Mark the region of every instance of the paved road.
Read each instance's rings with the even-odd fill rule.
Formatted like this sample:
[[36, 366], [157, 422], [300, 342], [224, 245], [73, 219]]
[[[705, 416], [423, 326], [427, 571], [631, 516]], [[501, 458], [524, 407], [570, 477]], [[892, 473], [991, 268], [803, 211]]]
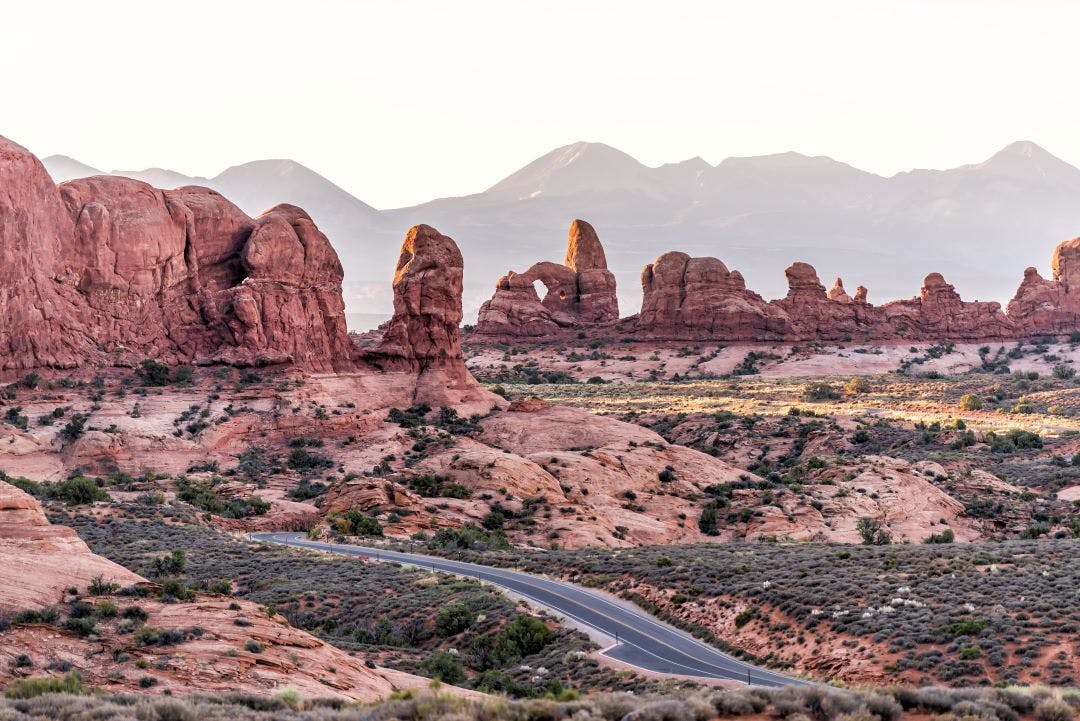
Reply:
[[397, 552], [352, 545], [332, 544], [308, 540], [304, 533], [256, 533], [249, 536], [255, 540], [401, 563], [478, 579], [508, 590], [615, 640], [603, 653], [609, 657], [645, 670], [702, 678], [735, 680], [758, 686], [774, 687], [807, 682], [754, 666], [734, 658], [651, 616], [646, 611], [577, 585], [516, 571], [418, 554]]

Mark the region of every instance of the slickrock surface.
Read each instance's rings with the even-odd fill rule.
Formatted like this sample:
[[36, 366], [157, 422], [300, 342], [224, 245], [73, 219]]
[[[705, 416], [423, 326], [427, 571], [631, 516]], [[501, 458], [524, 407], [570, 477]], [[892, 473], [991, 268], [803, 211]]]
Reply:
[[[495, 295], [481, 306], [476, 331], [481, 334], [493, 336], [540, 336], [562, 328], [576, 327], [583, 324], [611, 323], [619, 319], [614, 275], [608, 270], [604, 250], [593, 227], [583, 220], [574, 220], [570, 226], [566, 258], [562, 265], [546, 261], [538, 262], [522, 273], [510, 271], [497, 282]], [[533, 285], [538, 279], [548, 289], [543, 299], [539, 298]]]
[[96, 576], [124, 586], [145, 582], [142, 578], [113, 562], [93, 554], [73, 530], [63, 526], [54, 526], [49, 523], [38, 500], [12, 485], [0, 480], [0, 613], [10, 613], [57, 604], [69, 588], [74, 587], [84, 590]]
[[[194, 602], [166, 603], [150, 598], [112, 597], [117, 606], [139, 605], [147, 614], [146, 624], [159, 629], [200, 629], [176, 644], [140, 646], [116, 628], [118, 621], [99, 620], [96, 637], [83, 638], [52, 624], [18, 624], [0, 633], [0, 685], [27, 671], [16, 666], [15, 658], [26, 653], [40, 666], [61, 663], [77, 671], [88, 685], [117, 692], [146, 692], [138, 680], [151, 672], [157, 681], [152, 692], [195, 693], [235, 692], [268, 693], [291, 685], [306, 697], [337, 697], [349, 700], [376, 700], [402, 688], [425, 688], [427, 679], [366, 667], [361, 660], [289, 625], [282, 615], [269, 616], [266, 610], [254, 603], [217, 596], [202, 596]], [[71, 588], [84, 595], [95, 576], [123, 587], [147, 582], [141, 577], [93, 553], [71, 528], [49, 524], [38, 501], [10, 484], [0, 481], [0, 613], [6, 614], [55, 606], [63, 610]], [[131, 666], [101, 660], [114, 649], [127, 651]], [[137, 671], [134, 660], [145, 660], [153, 672]]]

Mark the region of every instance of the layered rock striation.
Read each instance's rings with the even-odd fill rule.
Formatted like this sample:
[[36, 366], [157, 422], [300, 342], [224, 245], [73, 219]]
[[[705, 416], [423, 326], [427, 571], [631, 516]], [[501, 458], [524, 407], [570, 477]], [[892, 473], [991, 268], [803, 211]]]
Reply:
[[[498, 280], [494, 296], [481, 306], [475, 332], [489, 336], [541, 336], [562, 329], [584, 325], [612, 323], [618, 320], [615, 276], [608, 270], [605, 252], [593, 227], [583, 220], [574, 220], [570, 226], [566, 256], [563, 265], [547, 261], [538, 262], [522, 273], [511, 271]], [[539, 281], [547, 288], [543, 300], [539, 297], [534, 284]]]

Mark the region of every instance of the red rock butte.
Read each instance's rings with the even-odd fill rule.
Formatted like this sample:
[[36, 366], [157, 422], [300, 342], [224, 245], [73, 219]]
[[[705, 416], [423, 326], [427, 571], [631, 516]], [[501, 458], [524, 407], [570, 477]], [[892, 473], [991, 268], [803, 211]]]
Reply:
[[[939, 272], [926, 275], [919, 296], [875, 306], [867, 301], [868, 289], [859, 285], [851, 297], [838, 277], [827, 291], [812, 265], [797, 261], [785, 270], [789, 289], [785, 298], [769, 301], [746, 287], [743, 276], [714, 257], [693, 257], [681, 252], [665, 252], [641, 270], [642, 304], [640, 312], [616, 322], [615, 286], [596, 232], [586, 223], [577, 219], [571, 227], [570, 248], [564, 266], [542, 261], [521, 274], [511, 272], [499, 280], [494, 296], [481, 307], [476, 333], [492, 337], [535, 337], [586, 326], [617, 331], [621, 336], [652, 340], [701, 340], [763, 342], [798, 342], [820, 340], [970, 341], [1056, 335], [1080, 330], [1080, 238], [1060, 243], [1052, 257], [1053, 280], [1044, 279], [1030, 267], [1005, 313], [998, 302], [964, 301]], [[604, 268], [604, 283], [584, 284], [579, 259], [585, 246], [594, 268]], [[549, 288], [542, 302], [532, 286], [539, 279]]]
[[[342, 290], [343, 268], [330, 242], [301, 208], [281, 204], [252, 219], [216, 191], [193, 186], [164, 191], [133, 179], [101, 175], [55, 185], [39, 160], [26, 149], [0, 136], [0, 371], [14, 372], [32, 368], [131, 366], [148, 357], [166, 362], [247, 366], [286, 364], [317, 372], [409, 373], [433, 388], [478, 386], [465, 369], [459, 345], [463, 260], [454, 240], [423, 224], [408, 231], [394, 278], [394, 317], [366, 347], [346, 331]], [[585, 239], [577, 255], [590, 269], [604, 253]]]

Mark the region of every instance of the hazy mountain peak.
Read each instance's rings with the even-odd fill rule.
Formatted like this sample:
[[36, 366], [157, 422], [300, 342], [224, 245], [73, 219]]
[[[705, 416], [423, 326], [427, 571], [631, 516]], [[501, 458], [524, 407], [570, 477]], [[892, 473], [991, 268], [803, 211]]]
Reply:
[[57, 154], [42, 158], [42, 162], [55, 183], [60, 183], [72, 179], [102, 174], [102, 171], [85, 164], [71, 157]]
[[1080, 170], [1053, 155], [1034, 142], [1027, 140], [1021, 140], [1009, 144], [982, 163], [970, 167], [977, 171], [996, 177], [1006, 177], [1013, 180], [1032, 182], [1043, 182], [1055, 184], [1063, 184], [1075, 187], [1080, 186]]
[[111, 171], [109, 175], [114, 175], [132, 178], [145, 182], [156, 188], [169, 189], [190, 185], [206, 185], [210, 182], [205, 178], [188, 176], [173, 170], [157, 167], [152, 167], [137, 171], [115, 170]]
[[579, 141], [553, 150], [527, 165], [490, 188], [484, 192], [502, 195], [509, 194], [521, 199], [537, 197], [543, 195], [565, 195], [580, 192], [626, 188], [636, 185], [634, 178], [647, 168], [630, 155], [603, 143]]

